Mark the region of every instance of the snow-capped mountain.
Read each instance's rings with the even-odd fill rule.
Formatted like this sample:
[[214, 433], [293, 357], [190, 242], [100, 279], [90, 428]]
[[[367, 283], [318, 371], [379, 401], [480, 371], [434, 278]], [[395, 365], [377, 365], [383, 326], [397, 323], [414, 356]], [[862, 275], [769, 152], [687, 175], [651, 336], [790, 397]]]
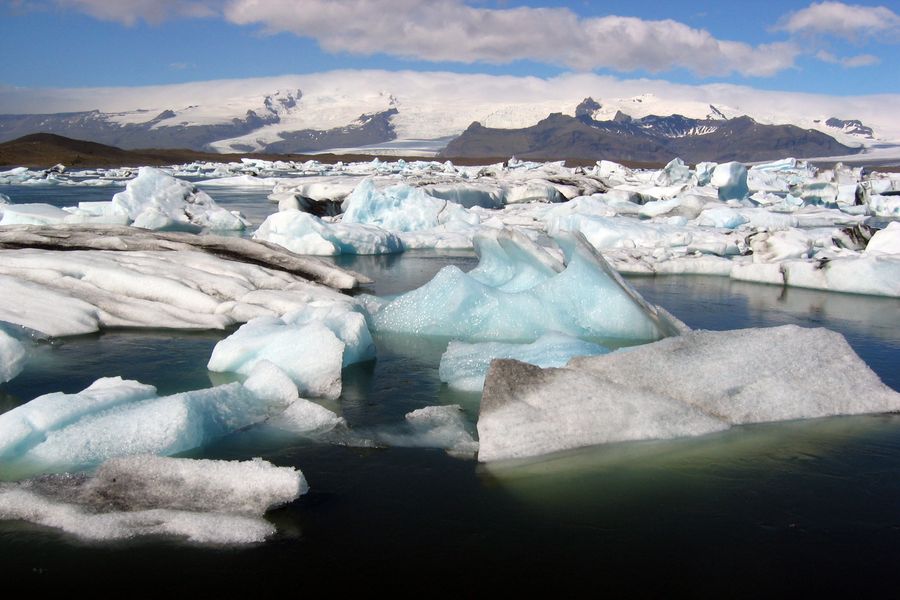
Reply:
[[128, 148], [177, 147], [223, 152], [313, 152], [362, 149], [372, 153], [436, 153], [475, 122], [489, 129], [521, 129], [534, 126], [552, 114], [589, 117], [597, 123], [630, 121], [632, 127], [667, 139], [700, 137], [715, 133], [723, 123], [745, 115], [762, 125], [793, 125], [826, 133], [846, 145], [856, 147], [900, 139], [900, 121], [890, 108], [889, 98], [842, 98], [759, 91], [735, 86], [685, 86], [649, 80], [625, 81], [592, 75], [567, 75], [549, 79], [443, 73], [340, 71], [320, 74], [136, 88], [84, 90], [44, 90], [36, 97], [28, 97], [29, 90], [0, 88], [0, 137], [0, 141], [42, 131]]

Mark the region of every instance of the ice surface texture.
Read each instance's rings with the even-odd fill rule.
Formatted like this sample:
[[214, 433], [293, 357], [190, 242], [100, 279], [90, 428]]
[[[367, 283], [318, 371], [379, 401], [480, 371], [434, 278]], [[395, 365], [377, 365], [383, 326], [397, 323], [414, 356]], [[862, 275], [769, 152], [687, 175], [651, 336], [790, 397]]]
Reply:
[[25, 345], [20, 341], [0, 329], [0, 383], [4, 383], [11, 380], [21, 372], [24, 367], [27, 357], [27, 351]]
[[483, 230], [475, 240], [480, 261], [478, 267], [467, 274], [454, 266], [445, 267], [428, 283], [385, 304], [371, 317], [374, 328], [380, 331], [451, 337], [467, 341], [503, 340], [516, 341], [534, 341], [544, 333], [555, 331], [578, 337], [586, 337], [655, 340], [675, 332], [675, 327], [669, 319], [644, 301], [604, 260], [580, 235], [560, 235], [557, 240], [567, 252], [565, 265], [516, 230]]
[[451, 341], [441, 358], [439, 370], [440, 379], [456, 389], [477, 392], [482, 390], [487, 372], [492, 360], [497, 358], [512, 359], [542, 367], [564, 367], [573, 356], [604, 354], [610, 350], [602, 346], [558, 333], [549, 333], [543, 335], [531, 344], [514, 344], [498, 342], [470, 343]]
[[347, 365], [375, 358], [375, 347], [363, 315], [344, 303], [319, 304], [298, 309], [281, 317], [261, 317], [248, 322], [227, 338], [216, 345], [208, 364], [209, 369], [215, 371], [228, 371], [249, 374], [260, 360], [269, 360], [283, 370], [294, 382], [303, 396], [337, 398], [341, 392], [341, 369]]
[[155, 387], [117, 378], [101, 378], [78, 394], [55, 393], [44, 395], [0, 415], [0, 457], [5, 468], [34, 472], [55, 471], [93, 466], [110, 458], [146, 453], [168, 455], [204, 445], [211, 440], [280, 413], [297, 398], [296, 389], [271, 385], [272, 371], [267, 367], [252, 374], [245, 384], [235, 383], [158, 398]]
[[95, 540], [112, 540], [149, 535], [178, 536], [197, 543], [218, 544], [239, 544], [260, 542], [274, 533], [276, 529], [261, 516], [269, 509], [292, 501], [309, 490], [302, 472], [289, 467], [277, 467], [260, 459], [241, 462], [181, 459], [142, 455], [108, 460], [91, 476], [69, 474], [48, 476], [13, 484], [0, 484], [0, 519], [24, 520], [59, 529], [84, 539]]
[[0, 251], [0, 320], [28, 327], [54, 336], [73, 335], [92, 332], [104, 327], [155, 327], [189, 329], [219, 329], [263, 315], [282, 314], [314, 300], [350, 302], [349, 298], [324, 286], [311, 283], [302, 277], [250, 264], [226, 260], [202, 252], [186, 251], [126, 252], [102, 251], [59, 251], [21, 249]]
[[654, 343], [602, 356], [575, 358], [563, 369], [543, 369], [515, 361], [499, 360], [492, 363], [485, 385], [478, 425], [481, 461], [528, 457], [581, 446], [631, 440], [660, 439], [705, 434], [739, 424], [900, 410], [900, 395], [883, 384], [838, 333], [823, 329], [806, 329], [790, 325], [780, 327], [717, 332], [695, 331]]

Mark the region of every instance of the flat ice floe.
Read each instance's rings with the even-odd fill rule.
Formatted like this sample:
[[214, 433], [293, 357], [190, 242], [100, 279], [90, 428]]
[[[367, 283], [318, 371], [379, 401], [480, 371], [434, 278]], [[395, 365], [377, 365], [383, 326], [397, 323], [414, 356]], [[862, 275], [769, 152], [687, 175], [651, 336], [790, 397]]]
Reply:
[[115, 251], [59, 251], [32, 249], [0, 250], [0, 320], [27, 327], [54, 336], [83, 334], [109, 327], [145, 327], [187, 329], [220, 329], [261, 316], [279, 315], [317, 300], [351, 303], [350, 298], [325, 286], [312, 283], [300, 276], [251, 264], [227, 260], [202, 252], [176, 251], [119, 252]]
[[511, 229], [493, 230], [483, 230], [475, 240], [479, 266], [467, 274], [454, 266], [446, 266], [427, 284], [380, 306], [370, 318], [374, 329], [379, 331], [450, 337], [467, 341], [505, 340], [510, 341], [533, 341], [545, 333], [554, 331], [578, 337], [654, 340], [676, 332], [679, 326], [667, 313], [646, 303], [604, 260], [580, 235], [558, 237], [556, 241], [564, 247], [566, 261], [561, 261], [517, 231]]
[[292, 501], [309, 490], [302, 472], [290, 467], [278, 467], [260, 459], [241, 462], [168, 458], [144, 455], [108, 460], [92, 475], [78, 473], [45, 476], [16, 483], [0, 483], [0, 519], [27, 521], [54, 528], [87, 540], [119, 540], [151, 535], [180, 537], [196, 543], [211, 544], [241, 544], [261, 542], [276, 532], [274, 526], [262, 517], [267, 510]]
[[883, 384], [838, 333], [823, 329], [806, 329], [789, 325], [775, 328], [713, 332], [694, 331], [649, 344], [600, 356], [575, 358], [563, 369], [543, 369], [515, 361], [501, 360], [492, 363], [485, 385], [478, 424], [480, 461], [530, 457], [566, 449], [612, 442], [693, 436], [727, 429], [733, 425], [805, 418], [900, 411], [900, 395]]

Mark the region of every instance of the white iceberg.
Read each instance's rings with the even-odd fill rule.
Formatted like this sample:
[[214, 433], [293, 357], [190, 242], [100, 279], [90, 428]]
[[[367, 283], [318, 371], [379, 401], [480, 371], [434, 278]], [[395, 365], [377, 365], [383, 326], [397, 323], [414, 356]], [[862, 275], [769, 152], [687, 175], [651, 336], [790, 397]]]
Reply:
[[261, 360], [270, 361], [284, 371], [297, 386], [301, 396], [328, 398], [339, 398], [342, 389], [341, 370], [351, 364], [373, 359], [375, 355], [375, 347], [364, 316], [348, 304], [310, 305], [280, 317], [263, 317], [249, 321], [230, 336], [216, 345], [207, 367], [213, 371], [249, 374]]
[[292, 501], [309, 490], [303, 473], [290, 467], [278, 467], [260, 459], [240, 462], [228, 461], [180, 459], [141, 455], [107, 461], [91, 476], [66, 474], [45, 476], [35, 480], [0, 484], [0, 519], [22, 520], [59, 529], [83, 539], [108, 541], [149, 535], [181, 537], [195, 543], [214, 544], [243, 544], [261, 542], [276, 532], [274, 526], [262, 517], [267, 510]]
[[838, 333], [823, 329], [807, 329], [789, 325], [773, 328], [715, 332], [694, 331], [649, 344], [602, 356], [574, 358], [564, 369], [542, 369], [519, 362], [502, 360], [492, 363], [485, 385], [478, 424], [480, 461], [525, 457], [589, 445], [620, 441], [669, 438], [704, 434], [740, 424], [841, 415], [900, 411], [900, 395], [883, 384]]
[[220, 230], [242, 230], [248, 225], [244, 219], [217, 205], [211, 197], [188, 182], [174, 178], [162, 170], [150, 167], [141, 167], [136, 178], [128, 182], [125, 190], [114, 195], [111, 203], [115, 210], [125, 213], [135, 227], [159, 230], [179, 230], [196, 231], [201, 229]]
[[299, 254], [318, 255], [358, 254], [365, 255], [394, 253], [403, 251], [403, 244], [397, 236], [379, 226], [353, 223], [329, 223], [311, 214], [291, 209], [269, 215], [254, 234], [252, 238], [277, 244]]

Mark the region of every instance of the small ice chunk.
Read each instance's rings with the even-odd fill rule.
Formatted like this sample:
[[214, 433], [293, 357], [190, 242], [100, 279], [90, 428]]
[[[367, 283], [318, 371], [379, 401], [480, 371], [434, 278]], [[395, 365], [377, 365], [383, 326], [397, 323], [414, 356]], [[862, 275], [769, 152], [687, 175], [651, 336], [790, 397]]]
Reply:
[[892, 254], [896, 255], [900, 254], [900, 222], [895, 221], [888, 224], [886, 228], [880, 230], [874, 233], [865, 248], [867, 254]]
[[20, 341], [0, 329], [0, 383], [4, 383], [10, 381], [20, 373], [24, 367], [28, 355], [25, 345]]
[[450, 455], [466, 458], [472, 458], [478, 450], [478, 442], [474, 440], [467, 427], [463, 411], [459, 405], [446, 405], [442, 406], [428, 406], [405, 414], [405, 428], [394, 432], [382, 431], [375, 434], [378, 440], [391, 446], [402, 447], [420, 447], [445, 449]]
[[180, 459], [141, 455], [106, 461], [93, 476], [64, 474], [47, 476], [12, 484], [0, 484], [0, 519], [24, 520], [59, 529], [83, 539], [96, 540], [126, 539], [148, 535], [181, 537], [196, 543], [219, 544], [237, 544], [261, 542], [275, 532], [274, 526], [262, 517], [267, 510], [292, 501], [309, 490], [302, 472], [289, 467], [278, 467], [260, 459], [240, 462], [228, 461]]
[[885, 386], [838, 333], [823, 329], [808, 329], [787, 325], [782, 327], [728, 331], [694, 331], [638, 347], [601, 356], [574, 358], [565, 369], [543, 369], [514, 361], [494, 361], [486, 381], [478, 425], [480, 444], [479, 461], [529, 456], [605, 442], [700, 435], [738, 424], [900, 410], [900, 394]]
[[277, 244], [299, 254], [322, 255], [354, 254], [363, 255], [396, 253], [403, 251], [403, 244], [397, 236], [386, 230], [374, 225], [347, 223], [328, 223], [311, 214], [291, 209], [278, 212], [270, 215], [254, 234], [252, 238]]
[[456, 389], [477, 392], [482, 390], [486, 374], [493, 359], [513, 359], [542, 367], [562, 367], [574, 356], [603, 354], [609, 351], [606, 347], [569, 336], [551, 332], [544, 335], [531, 344], [517, 344], [496, 342], [478, 343], [473, 344], [456, 341], [451, 341], [441, 358], [439, 370], [440, 379]]
[[260, 317], [245, 324], [230, 336], [216, 345], [208, 364], [209, 370], [249, 374], [260, 360], [266, 360], [276, 365], [292, 379], [303, 396], [337, 398], [341, 392], [341, 371], [343, 367], [375, 358], [374, 343], [368, 330], [364, 316], [347, 304], [312, 304], [281, 317]]
[[720, 200], [738, 199], [742, 199], [749, 194], [749, 189], [747, 184], [748, 174], [746, 167], [742, 164], [738, 162], [728, 162], [717, 165], [713, 171], [710, 181], [711, 185], [718, 188], [718, 193]]

